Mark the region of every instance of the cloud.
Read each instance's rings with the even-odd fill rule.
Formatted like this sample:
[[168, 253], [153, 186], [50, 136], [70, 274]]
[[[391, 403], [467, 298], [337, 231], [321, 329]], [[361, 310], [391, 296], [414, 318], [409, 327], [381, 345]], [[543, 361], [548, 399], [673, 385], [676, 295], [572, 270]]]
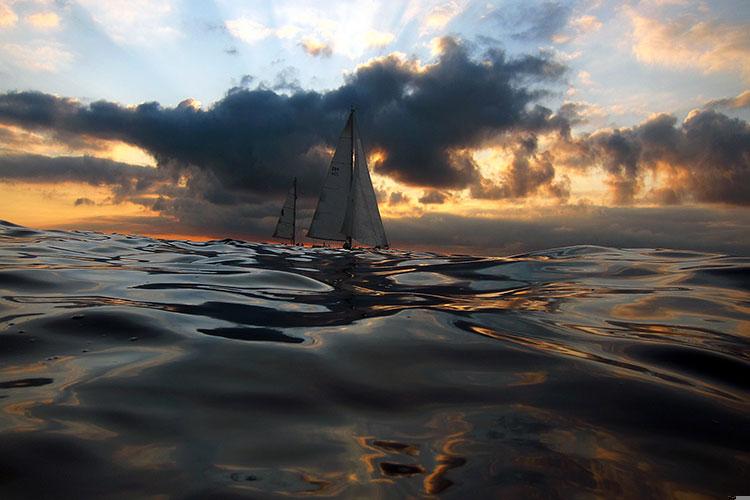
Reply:
[[386, 220], [390, 241], [405, 248], [439, 249], [444, 252], [496, 255], [507, 255], [565, 246], [586, 244], [626, 248], [656, 247], [746, 255], [750, 252], [750, 213], [743, 209], [715, 210], [695, 207], [663, 208], [611, 208], [592, 206], [569, 206], [552, 209], [546, 208], [536, 213], [526, 210], [522, 215], [510, 213], [501, 218], [469, 217], [440, 213], [425, 214], [421, 216]]
[[[224, 22], [228, 32], [237, 38], [249, 44], [254, 44], [272, 37], [285, 46], [290, 42], [302, 48], [310, 55], [328, 57], [334, 54], [357, 60], [368, 50], [381, 48], [390, 44], [396, 38], [393, 33], [378, 28], [383, 21], [383, 11], [390, 12], [393, 6], [368, 0], [354, 0], [332, 4], [314, 3], [301, 4], [296, 1], [280, 0], [272, 3], [271, 16], [259, 11], [252, 14], [247, 13]], [[283, 24], [279, 24], [277, 20], [283, 20]]]
[[59, 43], [53, 42], [34, 41], [23, 45], [10, 43], [0, 44], [0, 52], [6, 60], [15, 66], [38, 72], [48, 72], [52, 73], [59, 72], [68, 68], [75, 58], [75, 56]]
[[591, 79], [591, 75], [588, 71], [582, 70], [578, 72], [578, 80], [580, 81], [582, 85], [586, 86], [590, 86], [594, 85], [594, 83]]
[[[452, 37], [439, 40], [440, 54], [430, 65], [395, 54], [372, 59], [348, 74], [340, 88], [319, 92], [302, 89], [293, 71], [282, 71], [273, 83], [257, 83], [247, 75], [218, 102], [205, 106], [190, 98], [171, 108], [153, 102], [130, 106], [104, 101], [88, 103], [38, 92], [0, 93], [0, 139], [11, 128], [67, 142], [118, 141], [144, 150], [156, 159], [158, 168], [145, 168], [88, 157], [0, 156], [0, 178], [31, 182], [75, 182], [111, 186], [116, 200], [129, 199], [186, 226], [238, 231], [243, 227], [263, 232], [278, 213], [278, 196], [287, 190], [291, 177], [298, 176], [301, 190], [309, 198], [301, 200], [301, 209], [310, 211], [350, 105], [357, 106], [359, 123], [369, 152], [378, 151], [378, 160], [371, 165], [376, 174], [425, 191], [419, 202], [435, 210], [458, 190], [473, 198], [521, 200], [535, 196], [563, 203], [570, 198], [571, 184], [564, 172], [603, 171], [616, 203], [718, 203], [749, 206], [750, 136], [747, 123], [708, 109], [693, 112], [681, 123], [671, 115], [657, 115], [633, 127], [601, 130], [573, 137], [571, 127], [585, 119], [586, 106], [568, 102], [555, 112], [538, 104], [548, 93], [543, 87], [560, 83], [566, 68], [548, 55], [509, 57], [494, 46], [482, 52]], [[490, 174], [478, 166], [471, 152], [499, 145], [507, 152], [507, 169]], [[390, 193], [389, 204], [404, 203], [421, 198], [406, 186], [384, 184]]]
[[365, 40], [368, 47], [377, 47], [375, 48], [383, 47], [388, 45], [394, 40], [395, 36], [393, 33], [382, 31], [374, 30], [370, 29], [365, 34]]
[[0, 1], [0, 28], [9, 28], [15, 26], [18, 20], [18, 16], [5, 1]]
[[307, 54], [314, 56], [327, 57], [331, 57], [333, 50], [331, 45], [316, 39], [312, 38], [306, 38], [301, 41], [300, 45]]
[[95, 186], [111, 186], [117, 199], [121, 200], [126, 197], [144, 193], [154, 188], [159, 182], [168, 180], [167, 171], [153, 168], [136, 166], [95, 157], [51, 157], [39, 155], [10, 155], [0, 157], [0, 179], [37, 183], [77, 182]]
[[592, 15], [583, 15], [578, 17], [571, 20], [569, 24], [580, 34], [590, 33], [597, 31], [602, 27], [603, 23], [596, 17]]
[[745, 81], [750, 81], [750, 32], [745, 25], [732, 25], [713, 20], [699, 20], [686, 16], [664, 22], [641, 15], [632, 10], [627, 10], [633, 27], [632, 38], [633, 45], [632, 49], [638, 60], [648, 64], [684, 69], [697, 69], [705, 73], [724, 72], [735, 72], [740, 74]]
[[[543, 95], [537, 84], [557, 81], [565, 68], [545, 56], [527, 56], [511, 59], [495, 48], [475, 59], [457, 39], [445, 38], [443, 52], [434, 64], [427, 66], [393, 55], [370, 61], [351, 74], [340, 88], [325, 92], [305, 91], [283, 79], [289, 95], [278, 94], [264, 85], [253, 89], [235, 87], [221, 100], [202, 110], [187, 105], [167, 109], [154, 102], [128, 107], [100, 100], [89, 105], [45, 94], [29, 92], [0, 94], [0, 121], [22, 127], [126, 142], [145, 150], [160, 162], [192, 167], [210, 172], [228, 191], [242, 190], [264, 195], [285, 191], [289, 178], [296, 175], [307, 192], [316, 191], [331, 153], [324, 148], [334, 145], [350, 106], [358, 106], [361, 127], [369, 148], [383, 150], [385, 159], [377, 166], [377, 172], [409, 184], [439, 189], [464, 188], [475, 182], [479, 171], [472, 160], [456, 151], [470, 149], [493, 137], [522, 129], [531, 132], [567, 127], [567, 122], [540, 107], [528, 107]], [[529, 82], [538, 86], [533, 91], [526, 87]]]
[[55, 12], [48, 11], [31, 14], [25, 18], [26, 22], [35, 28], [40, 29], [53, 29], [59, 27], [60, 23], [60, 18]]
[[431, 32], [439, 31], [446, 27], [464, 8], [466, 2], [454, 1], [447, 1], [432, 6], [422, 18], [421, 34], [425, 34]]
[[85, 8], [90, 14], [92, 18], [114, 42], [123, 45], [141, 45], [152, 46], [156, 43], [170, 42], [180, 37], [182, 32], [173, 24], [175, 17], [175, 10], [172, 0], [77, 0], [78, 4]]
[[734, 109], [739, 109], [750, 108], [750, 90], [747, 90], [734, 97], [714, 100], [707, 102], [704, 108], [713, 109], [721, 108]]
[[435, 190], [430, 190], [432, 191], [425, 192], [423, 196], [419, 198], [419, 202], [423, 204], [442, 204], [446, 202], [447, 196], [446, 194]]
[[520, 199], [541, 193], [550, 198], [561, 200], [566, 200], [571, 193], [568, 178], [556, 179], [556, 173], [553, 163], [553, 156], [549, 151], [539, 152], [537, 148], [537, 141], [535, 137], [531, 136], [520, 140], [514, 151], [513, 160], [509, 169], [503, 173], [500, 180], [496, 183], [489, 179], [483, 178], [471, 187], [471, 193], [474, 198], [483, 199]]
[[245, 17], [241, 17], [236, 19], [226, 21], [225, 24], [228, 31], [235, 37], [249, 44], [254, 44], [272, 35], [275, 31], [252, 19]]
[[77, 198], [74, 202], [74, 206], [91, 206], [95, 205], [95, 202], [89, 198], [81, 197], [82, 198]]
[[557, 1], [548, 1], [537, 5], [526, 5], [521, 8], [514, 20], [514, 25], [523, 27], [522, 31], [517, 31], [513, 36], [516, 38], [524, 40], [550, 40], [564, 28], [567, 24], [572, 11], [570, 4]]
[[391, 205], [395, 205], [404, 204], [409, 202], [409, 197], [402, 192], [398, 191], [394, 191], [390, 193], [390, 196], [387, 202]]
[[[563, 145], [572, 147], [573, 165], [586, 168], [601, 167], [609, 175], [608, 180], [615, 203], [622, 204], [633, 203], [639, 194], [649, 194], [659, 203], [693, 202], [750, 205], [750, 139], [750, 126], [747, 122], [710, 110], [695, 110], [680, 125], [674, 116], [663, 114], [656, 115], [634, 127], [610, 130], [600, 130], [573, 140]], [[663, 180], [651, 193], [644, 193], [644, 178], [647, 173]]]

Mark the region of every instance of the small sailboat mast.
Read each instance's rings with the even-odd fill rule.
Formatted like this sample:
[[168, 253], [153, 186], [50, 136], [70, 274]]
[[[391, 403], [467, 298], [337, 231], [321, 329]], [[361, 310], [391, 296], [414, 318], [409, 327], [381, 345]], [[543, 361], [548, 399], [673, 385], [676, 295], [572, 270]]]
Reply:
[[293, 202], [292, 233], [292, 245], [297, 245], [296, 238], [296, 226], [297, 204], [297, 179], [298, 178], [294, 177], [293, 184]]
[[296, 245], [296, 215], [297, 193], [297, 179], [295, 176], [292, 186], [288, 192], [277, 223], [273, 236], [277, 238], [287, 239], [291, 240], [292, 245]]

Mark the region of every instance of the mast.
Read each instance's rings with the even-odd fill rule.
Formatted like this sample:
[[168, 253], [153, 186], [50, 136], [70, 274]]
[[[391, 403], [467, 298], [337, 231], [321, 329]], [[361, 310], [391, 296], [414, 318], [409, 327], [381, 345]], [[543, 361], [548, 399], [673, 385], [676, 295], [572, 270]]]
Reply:
[[287, 194], [278, 219], [276, 227], [273, 234], [273, 237], [289, 240], [295, 245], [296, 239], [296, 200], [297, 196], [296, 189], [296, 177], [293, 183], [287, 191]]
[[292, 230], [292, 245], [296, 246], [296, 225], [297, 203], [297, 177], [294, 177], [293, 186], [294, 197], [293, 200], [293, 209]]
[[[352, 126], [351, 129], [351, 146], [350, 169], [351, 173], [349, 183], [349, 201], [351, 204], [353, 193], [352, 187], [354, 179], [356, 155], [355, 136], [356, 125], [355, 124], [355, 109], [352, 105], [350, 112], [350, 118]], [[351, 231], [348, 231], [346, 235], [346, 241], [343, 247], [347, 249], [352, 249], [352, 240]]]

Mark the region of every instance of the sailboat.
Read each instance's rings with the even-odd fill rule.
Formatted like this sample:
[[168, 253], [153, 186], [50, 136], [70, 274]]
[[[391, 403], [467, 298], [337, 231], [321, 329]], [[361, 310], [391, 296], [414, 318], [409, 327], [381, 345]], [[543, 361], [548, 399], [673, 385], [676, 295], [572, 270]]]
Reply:
[[353, 240], [377, 248], [385, 248], [389, 246], [378, 207], [367, 164], [367, 159], [357, 125], [354, 108], [352, 108], [345, 126], [339, 138], [337, 147], [331, 161], [311, 224], [307, 234], [309, 238], [344, 242], [344, 248], [351, 249]]
[[291, 240], [291, 245], [296, 245], [296, 212], [297, 190], [297, 178], [295, 177], [292, 185], [289, 189], [276, 226], [273, 236], [278, 238]]

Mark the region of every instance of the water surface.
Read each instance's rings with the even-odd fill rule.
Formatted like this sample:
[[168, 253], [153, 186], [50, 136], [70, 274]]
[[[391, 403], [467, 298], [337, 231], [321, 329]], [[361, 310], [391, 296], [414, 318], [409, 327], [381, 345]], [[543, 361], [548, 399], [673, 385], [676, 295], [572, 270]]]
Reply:
[[3, 223], [0, 227], [0, 497], [76, 497], [268, 498], [290, 496], [393, 497], [438, 495], [450, 498], [722, 497], [750, 492], [750, 259], [683, 251], [648, 249], [632, 250], [579, 246], [506, 258], [432, 255], [428, 253], [348, 251], [254, 244], [229, 240], [200, 243], [81, 232], [38, 231]]

